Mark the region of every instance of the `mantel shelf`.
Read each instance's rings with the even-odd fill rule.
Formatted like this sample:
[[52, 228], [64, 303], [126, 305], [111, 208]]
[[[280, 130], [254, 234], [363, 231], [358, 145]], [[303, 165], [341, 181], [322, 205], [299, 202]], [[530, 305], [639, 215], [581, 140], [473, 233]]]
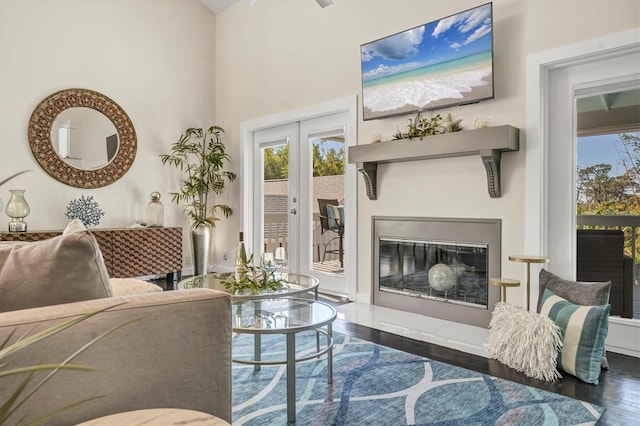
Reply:
[[366, 185], [368, 197], [374, 201], [377, 197], [377, 164], [474, 155], [480, 155], [486, 170], [487, 175], [488, 191], [491, 198], [497, 198], [501, 196], [500, 183], [500, 163], [502, 151], [519, 151], [519, 129], [508, 125], [504, 125], [424, 137], [422, 141], [418, 139], [408, 140], [398, 140], [380, 143], [354, 146], [349, 148], [349, 155], [348, 162], [357, 164], [358, 171], [362, 174]]

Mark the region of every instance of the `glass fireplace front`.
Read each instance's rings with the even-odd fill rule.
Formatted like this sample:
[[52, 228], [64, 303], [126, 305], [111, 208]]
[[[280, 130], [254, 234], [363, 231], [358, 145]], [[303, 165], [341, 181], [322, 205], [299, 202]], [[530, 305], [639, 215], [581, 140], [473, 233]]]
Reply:
[[487, 252], [488, 248], [486, 244], [458, 243], [416, 240], [380, 238], [379, 279], [379, 290], [444, 301], [482, 308], [487, 308], [487, 286], [488, 282], [487, 267]]

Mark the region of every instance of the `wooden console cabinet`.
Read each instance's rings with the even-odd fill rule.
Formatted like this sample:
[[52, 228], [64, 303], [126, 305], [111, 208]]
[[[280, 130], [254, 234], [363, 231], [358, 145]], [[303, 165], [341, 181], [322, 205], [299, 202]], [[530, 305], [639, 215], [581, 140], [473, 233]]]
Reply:
[[[95, 237], [102, 252], [110, 278], [123, 278], [153, 275], [166, 274], [168, 283], [180, 279], [182, 267], [182, 227], [161, 227], [159, 228], [139, 228], [103, 229], [89, 230]], [[63, 231], [30, 231], [25, 233], [9, 232], [0, 232], [0, 241], [38, 241], [61, 235]]]

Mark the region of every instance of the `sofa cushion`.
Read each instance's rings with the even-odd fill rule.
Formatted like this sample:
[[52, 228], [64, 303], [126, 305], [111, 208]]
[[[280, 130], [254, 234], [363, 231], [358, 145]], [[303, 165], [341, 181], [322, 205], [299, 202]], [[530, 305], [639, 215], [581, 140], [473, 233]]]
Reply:
[[562, 349], [558, 355], [557, 364], [559, 368], [588, 383], [598, 384], [601, 370], [601, 361], [604, 351], [604, 345], [608, 330], [608, 318], [610, 311], [610, 305], [588, 306], [576, 305], [557, 295], [548, 289], [544, 293], [541, 314], [550, 317], [562, 330]]
[[87, 230], [87, 229], [83, 223], [83, 222], [76, 218], [69, 222], [63, 231], [63, 235], [65, 235], [76, 232], [83, 232]]
[[110, 280], [112, 291], [114, 297], [118, 296], [127, 295], [160, 292], [164, 291], [161, 287], [155, 284], [138, 279], [132, 278], [111, 278]]
[[73, 302], [112, 296], [112, 290], [104, 260], [94, 236], [85, 231], [71, 233], [35, 242], [0, 243], [0, 312]]

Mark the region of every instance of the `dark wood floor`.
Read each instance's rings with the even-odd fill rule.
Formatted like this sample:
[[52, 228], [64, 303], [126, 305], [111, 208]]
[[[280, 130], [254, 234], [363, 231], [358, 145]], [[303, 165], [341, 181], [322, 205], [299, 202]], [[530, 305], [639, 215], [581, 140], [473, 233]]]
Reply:
[[[341, 320], [335, 320], [333, 327], [334, 331], [350, 335], [358, 338], [417, 355], [459, 366], [515, 382], [546, 390], [603, 406], [606, 410], [597, 425], [628, 425], [640, 426], [640, 359], [611, 352], [606, 353], [611, 369], [601, 372], [600, 383], [596, 386], [582, 382], [574, 377], [563, 373], [563, 378], [555, 382], [546, 382], [529, 378], [497, 361], [436, 345], [408, 338]], [[166, 289], [166, 282], [162, 279], [151, 281]], [[339, 304], [344, 301], [325, 300]]]
[[574, 377], [563, 373], [563, 379], [551, 383], [529, 378], [494, 360], [415, 340], [341, 320], [336, 320], [333, 327], [334, 331], [421, 356], [455, 365], [519, 383], [546, 390], [603, 406], [607, 409], [597, 425], [640, 425], [640, 359], [611, 352], [607, 353], [610, 369], [603, 371], [600, 377], [600, 384], [596, 386], [582, 382]]

